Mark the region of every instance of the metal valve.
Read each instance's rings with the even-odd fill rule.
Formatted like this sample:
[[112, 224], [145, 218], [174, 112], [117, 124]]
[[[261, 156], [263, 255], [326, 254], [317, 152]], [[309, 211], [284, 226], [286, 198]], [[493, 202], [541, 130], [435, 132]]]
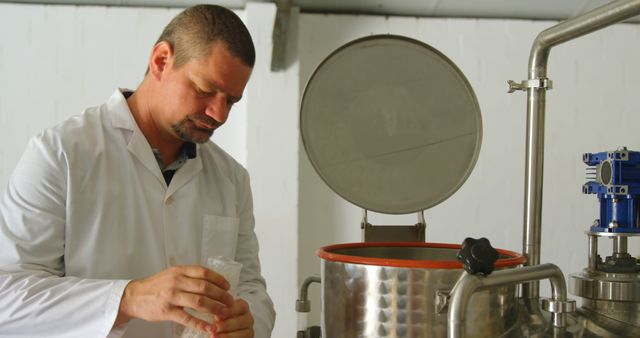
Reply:
[[462, 244], [461, 248], [457, 255], [457, 259], [462, 263], [465, 270], [469, 273], [474, 275], [480, 273], [487, 275], [491, 274], [494, 270], [495, 264], [499, 256], [498, 252], [494, 249], [486, 238], [475, 239], [471, 238], [466, 238]]

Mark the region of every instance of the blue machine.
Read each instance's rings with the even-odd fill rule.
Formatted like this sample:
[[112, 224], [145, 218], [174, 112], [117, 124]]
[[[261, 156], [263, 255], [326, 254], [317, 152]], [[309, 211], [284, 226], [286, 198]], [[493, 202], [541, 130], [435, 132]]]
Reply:
[[583, 158], [584, 163], [588, 165], [587, 176], [588, 181], [583, 187], [583, 193], [588, 194], [597, 194], [600, 204], [600, 218], [594, 222], [590, 230], [594, 233], [606, 233], [633, 234], [640, 233], [640, 152], [628, 151], [625, 146], [616, 151], [593, 153], [584, 153]]

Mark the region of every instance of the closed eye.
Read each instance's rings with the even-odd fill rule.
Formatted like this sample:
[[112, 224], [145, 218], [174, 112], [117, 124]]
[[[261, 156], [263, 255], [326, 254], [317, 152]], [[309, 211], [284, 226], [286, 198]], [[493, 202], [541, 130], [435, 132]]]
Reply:
[[208, 91], [203, 90], [197, 87], [195, 89], [198, 96], [203, 97], [209, 97], [214, 94], [213, 93]]

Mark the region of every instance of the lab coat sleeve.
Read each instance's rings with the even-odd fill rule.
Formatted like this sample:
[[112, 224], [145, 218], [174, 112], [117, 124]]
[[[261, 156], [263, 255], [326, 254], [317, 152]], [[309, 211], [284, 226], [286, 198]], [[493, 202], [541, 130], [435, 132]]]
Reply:
[[121, 330], [112, 330], [123, 291], [129, 280], [106, 280], [86, 279], [65, 275], [64, 261], [67, 166], [66, 157], [51, 135], [44, 134], [31, 140], [8, 183], [6, 190], [0, 198], [0, 337], [66, 337], [116, 337]]
[[238, 297], [246, 300], [249, 304], [251, 312], [254, 318], [254, 326], [255, 338], [270, 338], [275, 319], [275, 311], [272, 301], [266, 291], [266, 283], [261, 274], [260, 264], [258, 254], [259, 250], [258, 241], [254, 229], [254, 221], [252, 199], [248, 174], [244, 169], [238, 179], [241, 192], [238, 196], [238, 203], [240, 223], [236, 260], [243, 264], [238, 290]]

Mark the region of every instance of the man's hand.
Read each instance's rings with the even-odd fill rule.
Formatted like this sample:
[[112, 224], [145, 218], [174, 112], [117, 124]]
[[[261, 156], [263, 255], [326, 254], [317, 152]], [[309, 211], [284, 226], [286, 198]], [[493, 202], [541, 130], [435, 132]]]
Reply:
[[214, 315], [215, 328], [212, 332], [214, 338], [254, 338], [253, 324], [254, 320], [249, 308], [248, 303], [242, 299], [236, 299], [233, 304], [229, 309], [229, 315]]
[[[240, 306], [227, 291], [230, 284], [218, 273], [200, 266], [175, 266], [167, 269], [146, 279], [131, 281], [124, 290], [115, 326], [122, 324], [133, 318], [139, 318], [150, 322], [165, 321], [172, 321], [202, 331], [214, 332], [218, 326], [191, 316], [182, 307], [191, 308], [201, 312], [211, 313], [222, 318], [234, 317], [242, 311], [248, 312], [248, 307], [245, 301], [246, 310], [239, 309]], [[232, 327], [237, 327], [235, 323]]]

